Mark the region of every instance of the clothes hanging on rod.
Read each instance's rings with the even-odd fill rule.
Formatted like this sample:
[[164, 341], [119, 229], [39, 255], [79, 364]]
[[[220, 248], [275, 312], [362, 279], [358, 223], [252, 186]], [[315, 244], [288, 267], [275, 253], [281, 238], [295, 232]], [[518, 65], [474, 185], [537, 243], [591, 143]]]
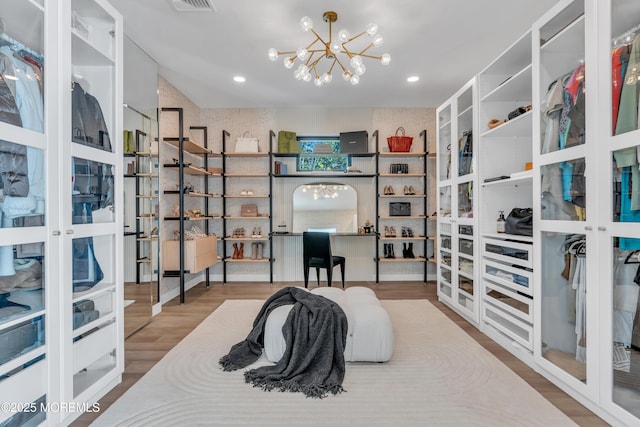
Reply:
[[[549, 153], [585, 143], [585, 67], [581, 62], [575, 69], [552, 82], [549, 87], [541, 105], [543, 137], [542, 153]], [[542, 170], [542, 218], [558, 220], [579, 220], [586, 217], [585, 180], [585, 172], [586, 166], [583, 158], [544, 166]]]
[[461, 176], [466, 175], [472, 172], [473, 149], [473, 145], [472, 130], [464, 131], [459, 141], [459, 165], [458, 169], [459, 171], [458, 175]]
[[637, 251], [623, 251], [615, 247], [614, 251], [613, 288], [613, 346], [614, 350], [613, 357], [613, 363], [614, 369], [622, 371], [629, 372], [630, 366], [630, 355], [629, 351], [632, 341], [634, 324], [640, 291], [637, 280], [639, 271], [637, 257]]

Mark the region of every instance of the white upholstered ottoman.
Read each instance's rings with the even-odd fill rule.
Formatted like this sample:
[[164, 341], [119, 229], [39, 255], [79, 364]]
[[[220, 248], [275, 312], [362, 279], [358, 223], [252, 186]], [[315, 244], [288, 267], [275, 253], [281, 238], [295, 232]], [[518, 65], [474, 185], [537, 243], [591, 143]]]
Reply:
[[[346, 344], [344, 353], [345, 361], [354, 362], [358, 361], [367, 362], [384, 362], [390, 359], [393, 351], [394, 339], [392, 326], [388, 315], [371, 289], [364, 287], [350, 287], [345, 290], [333, 287], [315, 288], [310, 292], [330, 299], [338, 304], [346, 314], [348, 325], [348, 330]], [[269, 361], [278, 362], [284, 353], [286, 346], [282, 332], [282, 327], [293, 305], [285, 305], [276, 308], [269, 315], [266, 321], [264, 332], [264, 354]]]

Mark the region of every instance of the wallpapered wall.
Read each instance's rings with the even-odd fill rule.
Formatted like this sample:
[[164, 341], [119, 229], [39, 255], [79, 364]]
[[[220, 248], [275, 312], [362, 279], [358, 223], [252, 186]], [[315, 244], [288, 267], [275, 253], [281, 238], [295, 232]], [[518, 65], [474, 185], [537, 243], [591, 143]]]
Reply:
[[[360, 130], [368, 130], [370, 137], [375, 130], [379, 132], [379, 149], [386, 149], [386, 138], [394, 134], [399, 126], [404, 127], [407, 135], [414, 137], [414, 144], [421, 144], [420, 132], [426, 129], [429, 152], [434, 152], [436, 145], [435, 108], [320, 108], [200, 109], [166, 80], [159, 78], [159, 101], [161, 107], [183, 107], [185, 135], [191, 136], [201, 143], [201, 133], [188, 134], [188, 126], [208, 126], [208, 147], [215, 152], [222, 152], [222, 130], [230, 133], [225, 151], [233, 151], [235, 140], [246, 131], [258, 138], [261, 152], [269, 152], [269, 131], [290, 130], [301, 135], [336, 135], [340, 132]], [[334, 237], [332, 247], [335, 254], [343, 254], [348, 256], [346, 279], [350, 281], [375, 281], [375, 238], [349, 237]], [[274, 281], [299, 282], [303, 280], [301, 253], [301, 237], [275, 237], [273, 241]], [[292, 194], [297, 186], [319, 180], [296, 178], [275, 180], [272, 192], [274, 227], [283, 221], [291, 227]], [[375, 224], [376, 189], [372, 178], [346, 179], [341, 182], [352, 184], [358, 193], [358, 218], [362, 225], [368, 219]], [[228, 263], [227, 268], [227, 282], [269, 281], [269, 264]], [[422, 280], [423, 265], [419, 263], [388, 263], [380, 266], [380, 280]], [[227, 194], [238, 194], [244, 189], [253, 190], [255, 194], [269, 194], [269, 182], [265, 179], [241, 179], [227, 178]], [[234, 172], [269, 172], [268, 159], [227, 159], [226, 167]], [[160, 137], [178, 136], [177, 113], [163, 112], [160, 116]], [[435, 162], [429, 160], [428, 183], [428, 216], [435, 210]], [[264, 234], [268, 232], [268, 220], [257, 222], [234, 220], [227, 223], [227, 236], [237, 227], [244, 227], [249, 233], [254, 226], [261, 226]], [[161, 189], [176, 189], [177, 173], [161, 168]], [[161, 195], [161, 216], [167, 215], [178, 201], [176, 196]], [[161, 163], [171, 163], [178, 150], [166, 144], [160, 144]], [[162, 278], [161, 295], [172, 296], [178, 287], [176, 279]], [[163, 221], [161, 239], [171, 239], [178, 223]], [[209, 193], [222, 193], [222, 178], [209, 178]], [[230, 199], [227, 203], [228, 214], [238, 214], [242, 201]], [[213, 282], [222, 280], [222, 262], [210, 268]], [[364, 172], [376, 170], [372, 159], [359, 159], [359, 166]], [[209, 202], [210, 212], [222, 214], [222, 199], [214, 199]], [[213, 220], [209, 230], [222, 237], [222, 221]], [[259, 212], [268, 212], [268, 199], [255, 199]], [[402, 225], [419, 228], [420, 222], [393, 222], [399, 232]], [[204, 178], [189, 178], [185, 180], [200, 189]], [[202, 201], [188, 200], [186, 208], [202, 208]], [[392, 181], [397, 191], [402, 191], [404, 181]], [[203, 164], [200, 156], [187, 159], [197, 165]], [[423, 255], [424, 249], [421, 243], [413, 250], [418, 255]], [[189, 283], [197, 283], [202, 280], [202, 275], [189, 278]], [[402, 244], [396, 243], [396, 256], [402, 256]], [[222, 167], [220, 158], [209, 162], [211, 166]], [[429, 265], [430, 276], [435, 278], [435, 266]], [[370, 151], [375, 151], [374, 139], [370, 138]], [[232, 252], [231, 244], [227, 243], [227, 256]], [[426, 231], [430, 236], [436, 232], [434, 228]], [[250, 245], [245, 250], [245, 257], [250, 253]], [[276, 152], [277, 145], [274, 139], [272, 149]], [[267, 243], [264, 256], [269, 256]], [[220, 242], [218, 249], [219, 254], [223, 250]], [[378, 191], [382, 193], [383, 180]], [[315, 281], [315, 272], [310, 279]]]

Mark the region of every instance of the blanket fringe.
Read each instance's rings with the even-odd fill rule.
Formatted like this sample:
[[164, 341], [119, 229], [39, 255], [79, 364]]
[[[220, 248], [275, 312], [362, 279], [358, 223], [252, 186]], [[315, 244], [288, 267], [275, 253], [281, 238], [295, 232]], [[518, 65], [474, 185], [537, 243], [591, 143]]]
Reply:
[[283, 392], [302, 392], [306, 397], [317, 398], [321, 399], [326, 397], [330, 394], [335, 395], [346, 391], [339, 383], [317, 384], [308, 384], [306, 385], [300, 384], [294, 381], [288, 381], [284, 380], [274, 381], [265, 380], [264, 377], [257, 376], [253, 370], [244, 372], [245, 382], [253, 384], [254, 387], [259, 388], [265, 391], [270, 391], [275, 390]]
[[234, 364], [229, 356], [230, 355], [226, 355], [221, 358], [220, 357], [219, 363], [224, 371], [228, 372], [230, 371], [234, 371], [240, 368]]

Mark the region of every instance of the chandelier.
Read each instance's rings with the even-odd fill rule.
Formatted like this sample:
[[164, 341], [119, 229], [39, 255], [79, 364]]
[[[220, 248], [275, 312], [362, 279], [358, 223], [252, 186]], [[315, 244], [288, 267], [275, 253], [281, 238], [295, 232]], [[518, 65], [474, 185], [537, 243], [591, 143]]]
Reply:
[[[300, 25], [304, 32], [312, 32], [316, 37], [308, 46], [299, 48], [295, 51], [279, 51], [274, 48], [269, 49], [268, 56], [272, 61], [276, 61], [280, 55], [294, 55], [285, 57], [284, 65], [288, 70], [294, 67], [296, 58], [301, 62], [294, 72], [294, 78], [307, 82], [313, 80], [315, 85], [319, 87], [332, 81], [332, 72], [336, 64], [341, 68], [343, 79], [354, 85], [358, 84], [361, 76], [367, 71], [362, 58], [378, 59], [383, 65], [388, 65], [390, 61], [390, 55], [386, 53], [379, 56], [374, 56], [366, 53], [370, 48], [380, 46], [383, 42], [383, 37], [377, 33], [378, 25], [369, 23], [364, 31], [352, 37], [348, 31], [344, 29], [338, 32], [338, 38], [334, 39], [332, 31], [332, 24], [338, 20], [338, 14], [332, 11], [328, 11], [323, 14], [323, 20], [329, 24], [329, 31], [328, 40], [323, 39], [314, 29], [312, 19], [306, 16], [301, 19]], [[370, 36], [370, 42], [359, 51], [347, 46], [364, 35]]]
[[339, 197], [338, 191], [343, 191], [347, 190], [347, 185], [331, 184], [307, 184], [302, 189], [303, 193], [309, 191], [313, 192], [313, 200], [324, 199], [331, 199]]

